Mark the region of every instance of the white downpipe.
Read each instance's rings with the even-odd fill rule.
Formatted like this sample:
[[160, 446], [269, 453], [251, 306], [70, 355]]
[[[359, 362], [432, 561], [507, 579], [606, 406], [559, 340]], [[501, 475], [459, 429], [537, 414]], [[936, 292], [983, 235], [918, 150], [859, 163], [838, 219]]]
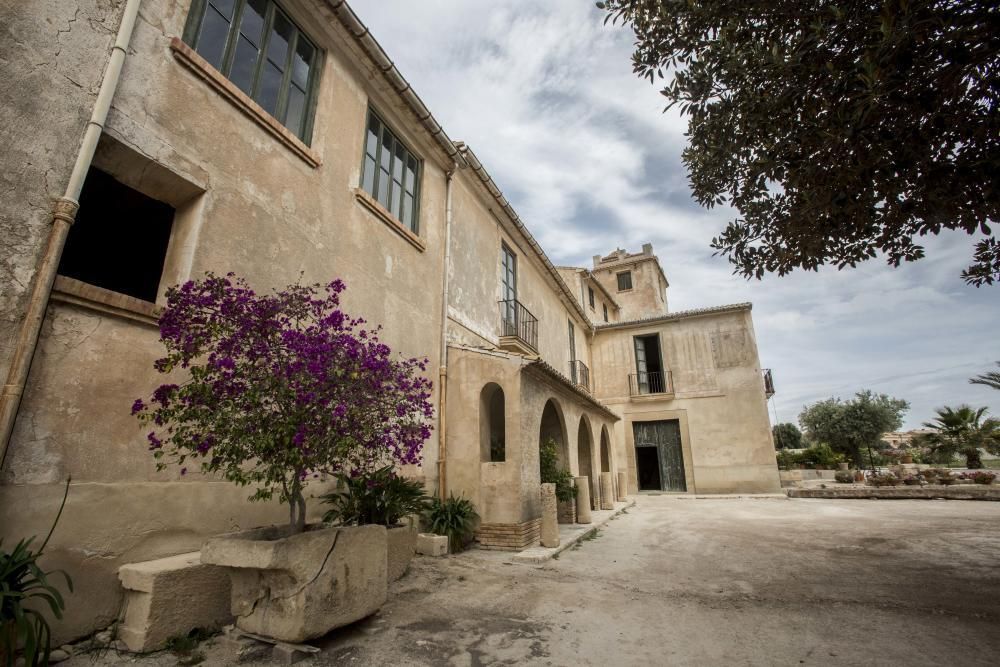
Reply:
[[447, 475], [446, 471], [447, 453], [447, 383], [448, 362], [447, 329], [450, 285], [449, 275], [450, 265], [450, 247], [452, 216], [452, 180], [458, 167], [457, 161], [446, 174], [446, 205], [444, 259], [442, 283], [442, 308], [440, 345], [439, 396], [438, 423], [439, 443], [437, 464], [439, 497], [442, 501], [447, 499]]
[[54, 202], [52, 226], [45, 251], [38, 268], [24, 319], [17, 335], [14, 352], [0, 399], [0, 468], [5, 460], [18, 409], [27, 379], [65, 242], [79, 206], [79, 198], [119, 82], [122, 69], [137, 18], [141, 0], [127, 0], [117, 34], [93, 109], [64, 195]]

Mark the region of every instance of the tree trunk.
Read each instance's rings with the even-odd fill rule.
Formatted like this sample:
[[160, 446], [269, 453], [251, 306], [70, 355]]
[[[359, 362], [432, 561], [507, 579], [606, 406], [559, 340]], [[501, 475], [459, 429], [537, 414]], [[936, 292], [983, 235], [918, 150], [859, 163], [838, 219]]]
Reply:
[[966, 459], [966, 467], [970, 469], [979, 469], [983, 467], [980, 453], [978, 448], [968, 448], [963, 453]]

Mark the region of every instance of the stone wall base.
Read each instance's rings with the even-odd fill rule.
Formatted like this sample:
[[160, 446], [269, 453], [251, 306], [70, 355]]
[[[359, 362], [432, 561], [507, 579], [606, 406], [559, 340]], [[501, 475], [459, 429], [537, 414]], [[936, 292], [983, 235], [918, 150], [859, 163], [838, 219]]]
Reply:
[[476, 538], [481, 548], [493, 550], [519, 551], [538, 544], [540, 540], [540, 532], [541, 518], [519, 523], [503, 523], [481, 524], [476, 533]]

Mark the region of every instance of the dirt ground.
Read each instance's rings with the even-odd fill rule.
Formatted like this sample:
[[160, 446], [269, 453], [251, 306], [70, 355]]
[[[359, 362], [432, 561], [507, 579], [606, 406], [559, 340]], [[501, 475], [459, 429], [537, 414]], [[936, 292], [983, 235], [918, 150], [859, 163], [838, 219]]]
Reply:
[[[640, 496], [637, 506], [609, 523], [598, 535], [542, 566], [509, 564], [501, 553], [477, 551], [442, 559], [416, 558], [409, 573], [390, 588], [390, 599], [379, 614], [317, 642], [324, 652], [301, 665], [859, 665], [997, 665], [1000, 657], [1000, 503], [966, 501], [717, 499]], [[178, 659], [167, 652], [144, 658], [105, 655], [97, 664], [177, 665]], [[215, 639], [201, 646], [208, 665], [232, 664], [232, 658]], [[93, 664], [92, 657], [78, 656], [63, 664], [76, 667]]]

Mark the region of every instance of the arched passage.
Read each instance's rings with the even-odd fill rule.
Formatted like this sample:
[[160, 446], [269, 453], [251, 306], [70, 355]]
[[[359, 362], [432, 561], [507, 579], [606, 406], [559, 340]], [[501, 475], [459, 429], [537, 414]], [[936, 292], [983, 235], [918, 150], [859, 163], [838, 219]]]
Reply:
[[591, 479], [593, 478], [592, 461], [593, 436], [589, 422], [584, 414], [580, 420], [578, 431], [577, 445], [578, 473], [579, 476], [586, 476]]
[[503, 390], [497, 383], [488, 383], [483, 388], [480, 395], [480, 450], [482, 462], [505, 462], [506, 439], [505, 422], [505, 399]]
[[600, 464], [602, 472], [611, 472], [610, 457], [610, 440], [606, 426], [602, 427], [600, 446]]
[[539, 444], [545, 443], [550, 439], [556, 443], [559, 462], [561, 466], [568, 468], [567, 443], [566, 429], [561, 408], [554, 399], [549, 399], [544, 406], [539, 431]]

